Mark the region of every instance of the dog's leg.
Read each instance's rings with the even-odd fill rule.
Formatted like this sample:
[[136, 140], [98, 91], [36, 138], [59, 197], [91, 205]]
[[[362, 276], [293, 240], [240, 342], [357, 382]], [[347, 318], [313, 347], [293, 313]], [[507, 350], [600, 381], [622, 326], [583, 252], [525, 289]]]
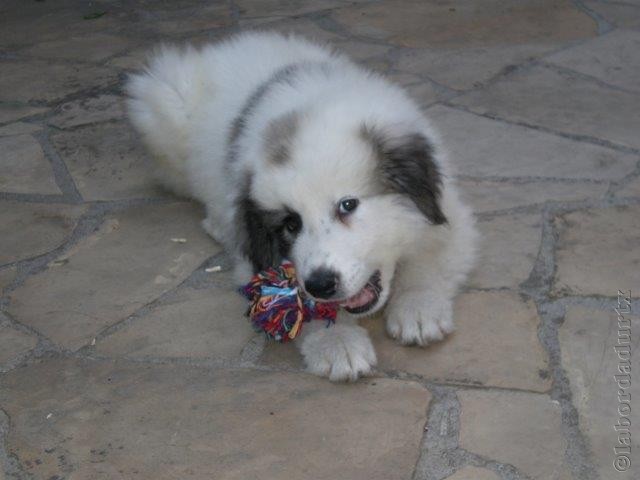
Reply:
[[304, 358], [308, 371], [316, 375], [327, 377], [332, 381], [354, 381], [360, 376], [368, 375], [377, 362], [375, 351], [367, 332], [364, 328], [358, 326], [355, 319], [347, 314], [340, 313], [335, 324], [327, 326], [326, 322], [319, 320], [313, 320], [305, 325], [300, 338], [295, 341]]
[[393, 293], [386, 309], [386, 325], [388, 334], [403, 344], [417, 344], [423, 346], [442, 339], [454, 330], [452, 303], [459, 286], [465, 279], [473, 264], [476, 234], [471, 220], [460, 232], [447, 226], [437, 227], [449, 229], [447, 237], [438, 248], [428, 247], [417, 249], [400, 263], [397, 270]]

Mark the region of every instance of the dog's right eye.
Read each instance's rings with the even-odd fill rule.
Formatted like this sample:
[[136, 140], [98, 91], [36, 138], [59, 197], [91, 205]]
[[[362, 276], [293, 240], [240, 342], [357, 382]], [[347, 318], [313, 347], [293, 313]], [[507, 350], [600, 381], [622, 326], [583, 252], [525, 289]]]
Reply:
[[296, 234], [301, 230], [302, 226], [302, 220], [298, 214], [292, 213], [287, 216], [284, 220], [283, 223], [284, 228], [291, 233]]

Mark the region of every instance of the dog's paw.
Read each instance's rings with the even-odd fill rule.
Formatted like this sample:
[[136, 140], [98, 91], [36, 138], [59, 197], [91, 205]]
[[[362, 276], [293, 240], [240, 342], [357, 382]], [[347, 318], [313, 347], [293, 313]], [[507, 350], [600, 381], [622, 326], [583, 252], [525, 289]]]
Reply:
[[408, 345], [416, 344], [422, 346], [441, 340], [448, 334], [454, 331], [452, 304], [450, 298], [438, 298], [423, 292], [412, 292], [400, 295], [392, 300], [386, 310], [386, 325], [389, 335], [403, 344]]
[[316, 375], [327, 377], [332, 381], [355, 381], [358, 377], [368, 375], [377, 362], [375, 351], [365, 328], [353, 325], [334, 325], [327, 328], [321, 328], [305, 336], [302, 340], [300, 350], [304, 358], [308, 371]]

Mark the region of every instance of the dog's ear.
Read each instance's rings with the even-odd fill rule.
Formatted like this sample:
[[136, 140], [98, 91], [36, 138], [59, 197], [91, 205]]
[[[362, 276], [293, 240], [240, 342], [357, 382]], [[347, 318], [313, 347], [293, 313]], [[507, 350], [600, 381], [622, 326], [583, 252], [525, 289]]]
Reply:
[[246, 239], [242, 248], [244, 253], [250, 260], [254, 268], [255, 273], [280, 264], [282, 260], [282, 251], [283, 247], [280, 237], [266, 217], [265, 212], [258, 208], [254, 201], [247, 197], [241, 201], [240, 209], [243, 218], [241, 220], [246, 231]]
[[379, 173], [384, 187], [408, 196], [431, 223], [437, 225], [447, 223], [447, 219], [442, 211], [440, 203], [442, 182], [441, 175], [437, 164], [434, 159], [434, 152], [433, 147], [426, 137], [420, 133], [391, 134], [370, 126], [362, 126], [361, 134], [373, 147], [377, 157]]

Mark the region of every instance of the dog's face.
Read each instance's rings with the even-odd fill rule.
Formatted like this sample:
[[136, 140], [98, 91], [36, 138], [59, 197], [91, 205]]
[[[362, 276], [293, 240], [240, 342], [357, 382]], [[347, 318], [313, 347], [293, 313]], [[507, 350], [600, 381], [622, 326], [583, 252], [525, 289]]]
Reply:
[[439, 206], [441, 181], [430, 144], [424, 136], [408, 128], [376, 126], [362, 122], [355, 123], [320, 115], [290, 113], [271, 121], [263, 131], [260, 167], [251, 175], [239, 208], [247, 230], [246, 252], [257, 271], [279, 263], [283, 257], [293, 261], [300, 283], [308, 294], [320, 300], [337, 301], [352, 314], [368, 314], [379, 310], [388, 298], [395, 268], [402, 255], [429, 226], [447, 222]]

